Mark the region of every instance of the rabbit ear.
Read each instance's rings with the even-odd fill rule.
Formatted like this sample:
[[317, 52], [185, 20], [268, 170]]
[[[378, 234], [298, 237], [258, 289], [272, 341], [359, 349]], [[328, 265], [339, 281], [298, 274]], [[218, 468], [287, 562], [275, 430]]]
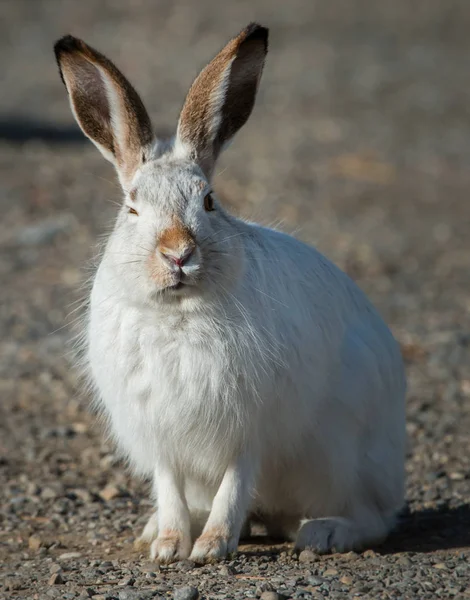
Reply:
[[145, 161], [144, 151], [153, 138], [150, 120], [146, 110], [138, 94], [118, 69], [104, 56], [90, 47], [81, 40], [70, 36], [65, 36], [56, 43], [54, 48], [61, 76], [69, 95], [72, 111], [83, 132], [99, 148], [103, 155], [115, 165], [123, 185], [130, 181], [140, 164]]
[[175, 150], [179, 152], [188, 153], [196, 160], [209, 177], [217, 157], [223, 147], [245, 123], [252, 111], [267, 52], [268, 29], [252, 22], [237, 37], [233, 38], [203, 70], [192, 84], [181, 113], [178, 126]]

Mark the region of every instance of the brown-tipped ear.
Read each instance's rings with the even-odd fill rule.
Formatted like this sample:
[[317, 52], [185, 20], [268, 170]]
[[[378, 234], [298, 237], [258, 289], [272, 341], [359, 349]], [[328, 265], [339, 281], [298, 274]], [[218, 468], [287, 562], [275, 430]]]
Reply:
[[252, 111], [267, 52], [268, 40], [268, 29], [253, 22], [226, 45], [222, 50], [203, 70], [192, 84], [181, 113], [178, 126], [176, 143], [178, 149], [188, 152], [195, 158], [207, 175], [211, 174], [216, 159], [222, 148], [246, 122]]
[[129, 182], [144, 158], [143, 153], [152, 140], [152, 129], [148, 114], [138, 94], [127, 80], [111, 61], [79, 39], [66, 35], [55, 44], [54, 49], [61, 76], [69, 95], [72, 111], [83, 132], [100, 150], [105, 157], [116, 165], [122, 184]]

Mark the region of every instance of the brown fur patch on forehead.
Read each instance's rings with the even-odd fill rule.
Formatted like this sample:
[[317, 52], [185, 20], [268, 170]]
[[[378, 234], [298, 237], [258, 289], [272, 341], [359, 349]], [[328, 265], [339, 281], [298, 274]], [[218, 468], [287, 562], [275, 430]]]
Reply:
[[211, 170], [213, 162], [223, 146], [246, 122], [253, 108], [257, 89], [267, 51], [268, 30], [253, 22], [229, 42], [198, 76], [191, 87], [181, 113], [178, 128], [178, 137], [193, 149], [203, 170], [207, 172]]
[[[66, 35], [56, 43], [54, 49], [61, 77], [67, 89], [74, 114], [85, 135], [95, 143], [110, 160], [114, 161], [126, 180], [130, 180], [138, 167], [142, 159], [142, 150], [151, 143], [153, 136], [150, 120], [146, 110], [138, 94], [129, 82], [110, 60], [78, 38]], [[119, 127], [115, 127], [118, 120]]]

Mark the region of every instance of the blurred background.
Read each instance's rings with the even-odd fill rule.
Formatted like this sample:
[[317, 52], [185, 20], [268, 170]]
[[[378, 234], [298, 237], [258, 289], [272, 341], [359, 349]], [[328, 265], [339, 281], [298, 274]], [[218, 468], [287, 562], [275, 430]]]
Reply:
[[90, 275], [99, 237], [108, 230], [121, 196], [113, 169], [76, 128], [51, 50], [55, 40], [67, 32], [79, 36], [111, 58], [135, 85], [147, 106], [157, 131], [172, 132], [186, 92], [195, 76], [231, 36], [253, 19], [270, 27], [270, 50], [254, 114], [217, 166], [216, 189], [237, 214], [285, 229], [312, 243], [342, 267], [367, 291], [401, 342], [409, 375], [408, 541], [417, 550], [468, 545], [470, 480], [470, 203], [470, 6], [466, 0], [391, 0], [193, 1], [147, 0], [2, 0], [0, 7], [0, 395], [0, 490], [4, 505], [0, 550], [8, 560], [33, 552], [36, 545], [45, 554], [58, 547], [74, 550], [85, 546], [98, 553], [113, 538], [113, 550], [125, 555], [149, 508], [145, 484], [132, 479], [115, 458], [113, 446], [104, 441], [70, 363], [68, 342], [82, 283]]

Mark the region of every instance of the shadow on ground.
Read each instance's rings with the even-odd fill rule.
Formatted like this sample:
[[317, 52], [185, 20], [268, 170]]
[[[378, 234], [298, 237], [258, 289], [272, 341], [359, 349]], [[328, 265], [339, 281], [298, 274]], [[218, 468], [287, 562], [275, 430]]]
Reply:
[[[89, 142], [79, 128], [73, 122], [70, 126], [44, 121], [36, 120], [21, 116], [11, 116], [5, 115], [0, 117], [0, 142], [16, 144], [21, 144], [33, 141], [39, 141], [54, 145], [75, 144], [88, 144]], [[170, 139], [174, 133], [169, 127], [158, 127], [155, 131], [155, 135], [160, 139]]]
[[56, 144], [74, 144], [86, 142], [87, 140], [76, 126], [63, 126], [16, 116], [4, 116], [0, 118], [0, 141], [15, 143], [19, 144], [35, 140]]
[[431, 552], [435, 551], [470, 547], [470, 504], [466, 504], [456, 508], [444, 507], [440, 509], [430, 509], [407, 514], [402, 517], [397, 529], [389, 537], [376, 551], [381, 554], [390, 554], [398, 552]]
[[[456, 508], [444, 507], [438, 510], [434, 509], [406, 513], [402, 516], [396, 529], [383, 544], [373, 548], [378, 555], [388, 555], [405, 552], [431, 553], [435, 551], [470, 548], [470, 503]], [[262, 535], [255, 535], [242, 541], [239, 550], [247, 555], [276, 555], [292, 549], [292, 544]]]

